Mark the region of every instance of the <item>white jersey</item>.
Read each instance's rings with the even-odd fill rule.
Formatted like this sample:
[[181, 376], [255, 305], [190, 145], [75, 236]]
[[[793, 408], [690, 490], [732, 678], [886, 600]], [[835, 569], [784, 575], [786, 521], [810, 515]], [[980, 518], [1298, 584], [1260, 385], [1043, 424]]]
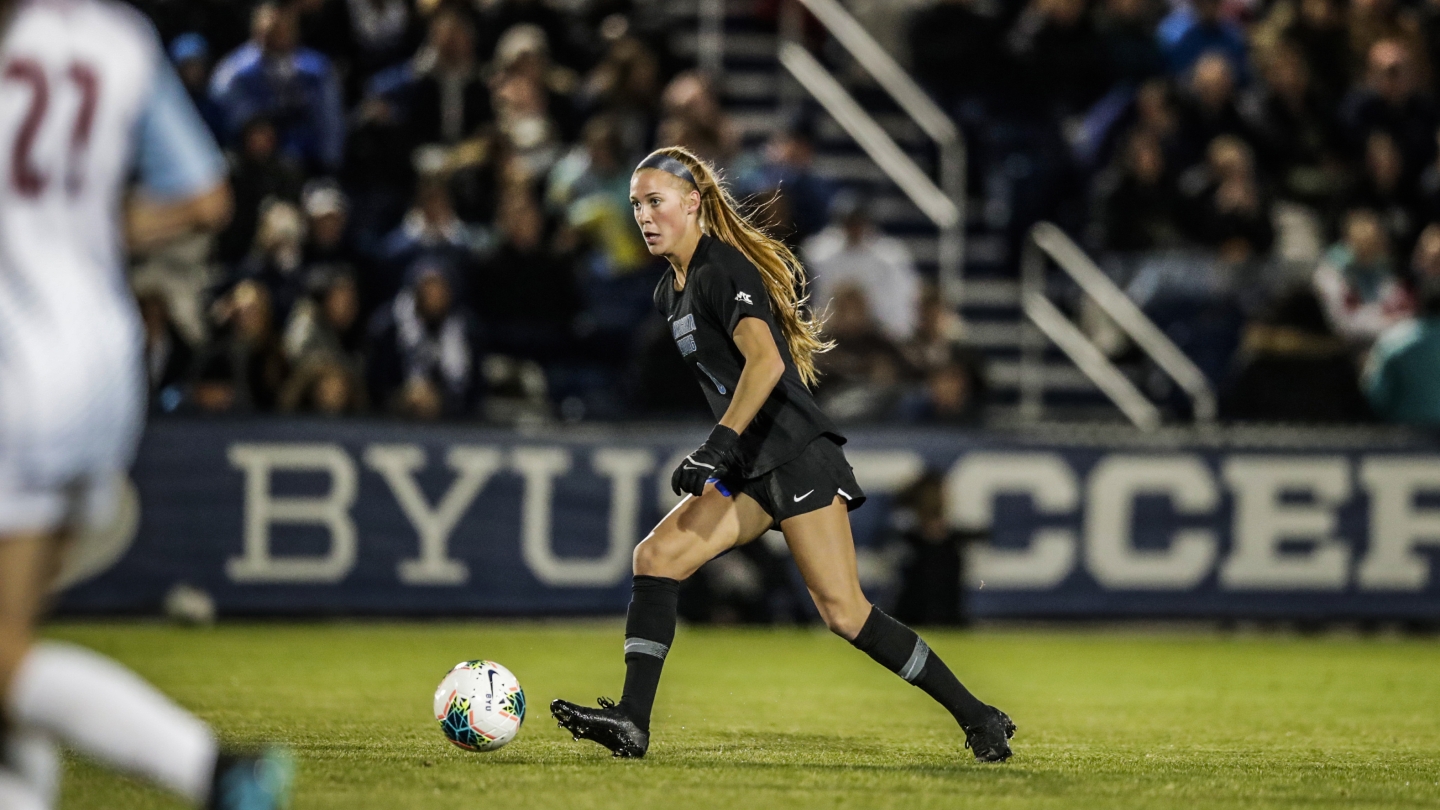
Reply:
[[142, 337], [136, 310], [125, 279], [121, 199], [132, 176], [138, 176], [143, 192], [158, 198], [185, 198], [209, 190], [223, 178], [224, 163], [170, 67], [148, 22], [131, 8], [102, 0], [20, 0], [0, 42], [0, 500], [17, 489], [34, 492], [73, 486], [78, 478], [126, 467], [143, 417]]

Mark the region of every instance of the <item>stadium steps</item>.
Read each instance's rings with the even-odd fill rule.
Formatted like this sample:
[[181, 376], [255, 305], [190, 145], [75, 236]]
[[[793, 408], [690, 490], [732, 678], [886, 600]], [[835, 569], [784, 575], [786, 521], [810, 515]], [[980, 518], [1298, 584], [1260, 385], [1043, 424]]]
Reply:
[[[985, 355], [992, 398], [1000, 413], [1014, 415], [1019, 395], [1021, 335], [1025, 327], [1014, 261], [1004, 234], [988, 227], [980, 215], [984, 202], [970, 199], [967, 208], [964, 301], [961, 308], [968, 341]], [[748, 148], [758, 148], [782, 122], [779, 104], [781, 82], [792, 81], [778, 64], [776, 30], [754, 14], [754, 0], [725, 0], [723, 103]], [[817, 119], [815, 170], [820, 174], [864, 195], [871, 203], [874, 219], [884, 231], [906, 243], [922, 272], [933, 279], [938, 271], [938, 233], [935, 227], [823, 110]], [[1115, 416], [1114, 407], [1057, 348], [1048, 348], [1042, 373], [1048, 417], [1065, 420]], [[921, 130], [879, 88], [856, 84], [845, 70], [831, 70], [878, 123], [920, 167], [934, 177], [936, 172], [934, 148]], [[680, 57], [698, 57], [698, 0], [677, 0], [666, 5], [671, 15], [672, 47]], [[1126, 369], [1138, 379], [1139, 369]]]

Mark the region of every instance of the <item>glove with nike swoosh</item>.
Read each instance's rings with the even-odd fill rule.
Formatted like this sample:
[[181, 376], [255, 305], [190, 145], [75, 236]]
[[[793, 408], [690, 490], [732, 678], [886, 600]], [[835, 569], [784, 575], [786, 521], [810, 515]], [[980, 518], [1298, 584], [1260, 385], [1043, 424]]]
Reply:
[[671, 485], [675, 495], [688, 493], [697, 497], [701, 495], [708, 478], [723, 479], [742, 468], [742, 461], [738, 448], [739, 434], [725, 425], [716, 425], [705, 443], [686, 457], [672, 474]]

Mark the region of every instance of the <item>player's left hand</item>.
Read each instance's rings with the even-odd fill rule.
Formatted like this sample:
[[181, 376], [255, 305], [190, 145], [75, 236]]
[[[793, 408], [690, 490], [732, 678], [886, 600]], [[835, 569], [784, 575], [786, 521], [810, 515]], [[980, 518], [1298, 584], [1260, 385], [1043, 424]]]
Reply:
[[725, 425], [716, 425], [706, 442], [686, 457], [672, 474], [671, 485], [675, 495], [688, 493], [697, 497], [701, 495], [708, 478], [723, 479], [740, 468], [741, 464], [738, 449], [739, 434]]

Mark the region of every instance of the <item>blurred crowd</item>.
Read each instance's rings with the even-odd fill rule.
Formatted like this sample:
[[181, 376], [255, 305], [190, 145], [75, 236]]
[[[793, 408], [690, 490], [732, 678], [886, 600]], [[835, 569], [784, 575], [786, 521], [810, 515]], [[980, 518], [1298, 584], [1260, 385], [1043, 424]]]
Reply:
[[[975, 154], [971, 192], [985, 200], [985, 215], [1017, 245], [1025, 227], [1052, 218], [1104, 257], [1102, 265], [1223, 390], [1222, 415], [1251, 420], [1440, 422], [1440, 111], [1434, 98], [1440, 62], [1440, 2], [1423, 0], [953, 0], [927, 5], [908, 19], [909, 54], [916, 76], [962, 124]], [[1101, 344], [1116, 332], [1076, 307]], [[1124, 341], [1109, 339], [1110, 353], [1125, 356]]]
[[[132, 0], [154, 23], [184, 85], [228, 156], [236, 213], [223, 233], [184, 239], [135, 257], [131, 278], [142, 308], [154, 412], [369, 414], [505, 422], [699, 415], [707, 411], [650, 301], [664, 264], [648, 255], [630, 216], [629, 169], [654, 146], [679, 143], [714, 162], [753, 212], [802, 255], [836, 349], [820, 358], [820, 403], [841, 422], [977, 423], [988, 401], [983, 361], [902, 240], [877, 227], [872, 198], [816, 172], [817, 116], [800, 113], [747, 149], [713, 82], [679, 54], [674, 11], [659, 0]], [[944, 0], [907, 11], [899, 45], [918, 79], [966, 131], [982, 225], [1009, 238], [1011, 262], [1030, 223], [1050, 218], [1081, 238], [1110, 274], [1217, 384], [1228, 419], [1440, 423], [1440, 115], [1432, 92], [1440, 61], [1440, 0]], [[1076, 300], [1076, 317], [1113, 357], [1135, 357], [1113, 326]], [[775, 2], [756, 3], [760, 23], [776, 21]]]
[[[759, 149], [744, 150], [711, 82], [674, 55], [673, 15], [660, 0], [604, 0], [562, 4], [528, 0], [134, 0], [155, 25], [180, 78], [228, 157], [236, 214], [222, 234], [184, 239], [134, 258], [131, 276], [144, 319], [153, 411], [160, 413], [241, 414], [281, 412], [514, 422], [706, 413], [705, 404], [653, 310], [650, 296], [665, 264], [649, 255], [632, 220], [628, 195], [629, 170], [656, 145], [681, 143], [720, 166], [734, 189], [797, 248], [813, 239], [816, 264], [832, 264], [844, 312], [834, 327], [848, 336], [834, 357], [826, 395], [859, 414], [924, 419], [970, 418], [973, 385], [947, 353], [945, 313], [924, 291], [908, 253], [877, 231], [856, 199], [843, 200], [830, 226], [837, 190], [813, 173], [813, 121], [797, 117]], [[850, 384], [875, 368], [892, 380], [883, 396], [856, 397]], [[894, 272], [882, 279], [867, 271], [872, 258]], [[922, 393], [938, 374], [939, 398]]]

